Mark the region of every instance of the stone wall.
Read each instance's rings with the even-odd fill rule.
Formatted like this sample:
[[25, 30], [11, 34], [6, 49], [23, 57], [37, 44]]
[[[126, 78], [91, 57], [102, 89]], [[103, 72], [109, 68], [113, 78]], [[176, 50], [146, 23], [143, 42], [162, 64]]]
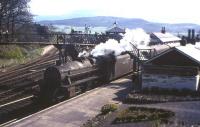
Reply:
[[149, 87], [149, 88], [152, 87], [156, 87], [172, 89], [184, 89], [182, 88], [190, 89], [195, 91], [198, 90], [199, 79], [199, 75], [195, 76], [180, 76], [164, 74], [151, 74], [143, 73], [142, 76], [142, 88]]
[[199, 77], [200, 77], [198, 68], [193, 67], [189, 67], [171, 66], [159, 66], [147, 65], [149, 66], [144, 66], [142, 76], [142, 88], [151, 87], [156, 87], [172, 89], [184, 89], [184, 88], [192, 90], [197, 91], [199, 87]]

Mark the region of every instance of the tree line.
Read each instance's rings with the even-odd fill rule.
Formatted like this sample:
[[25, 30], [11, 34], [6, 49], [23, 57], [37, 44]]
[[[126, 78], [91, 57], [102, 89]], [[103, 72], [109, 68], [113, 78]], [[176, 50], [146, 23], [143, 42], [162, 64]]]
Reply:
[[31, 1], [29, 0], [0, 0], [0, 32], [2, 32], [15, 33], [16, 29], [21, 25], [26, 23], [30, 23], [32, 20], [33, 15], [29, 12], [29, 8], [28, 3]]

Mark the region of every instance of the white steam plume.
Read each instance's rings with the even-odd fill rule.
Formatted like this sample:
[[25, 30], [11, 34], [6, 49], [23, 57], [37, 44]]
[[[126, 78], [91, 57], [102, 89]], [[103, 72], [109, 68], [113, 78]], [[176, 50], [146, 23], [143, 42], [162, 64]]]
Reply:
[[95, 57], [105, 55], [107, 55], [113, 52], [114, 52], [114, 53], [116, 56], [121, 54], [124, 50], [118, 42], [119, 41], [117, 41], [113, 39], [110, 39], [104, 43], [101, 43], [94, 48], [91, 52], [91, 55]]
[[138, 48], [140, 49], [145, 48], [146, 48], [146, 45], [147, 47], [150, 41], [150, 37], [149, 34], [146, 33], [143, 29], [139, 28], [136, 29], [129, 30], [131, 29], [126, 29], [126, 33], [125, 33], [123, 38], [120, 40], [120, 44], [124, 49], [125, 47], [126, 52], [127, 51], [133, 50], [132, 49], [131, 43], [132, 44]]
[[[116, 57], [117, 56], [119, 55], [123, 52], [128, 51], [132, 51], [133, 49], [132, 44], [138, 48], [146, 48], [148, 45], [150, 41], [150, 37], [143, 29], [140, 28], [136, 29], [132, 29], [134, 30], [126, 29], [126, 33], [124, 34], [122, 40], [121, 38], [120, 43], [117, 43], [119, 42], [113, 39], [110, 39], [104, 43], [101, 43], [94, 48], [90, 53], [91, 55], [95, 57], [105, 55], [107, 55], [111, 53], [114, 53]], [[85, 56], [83, 55], [78, 55], [81, 56]]]
[[87, 57], [91, 54], [85, 50], [84, 50], [78, 54], [78, 57], [84, 57], [82, 56]]

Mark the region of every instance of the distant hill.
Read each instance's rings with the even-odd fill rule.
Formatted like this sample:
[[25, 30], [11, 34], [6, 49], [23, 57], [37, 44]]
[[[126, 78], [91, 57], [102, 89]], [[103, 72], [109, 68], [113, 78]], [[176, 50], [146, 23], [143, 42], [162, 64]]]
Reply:
[[190, 28], [194, 28], [197, 32], [198, 31], [200, 30], [200, 25], [188, 23], [173, 24], [161, 23], [150, 22], [142, 19], [130, 18], [111, 17], [107, 16], [99, 16], [95, 17], [85, 17], [68, 19], [58, 20], [46, 20], [38, 22], [41, 24], [45, 24], [62, 25], [71, 26], [82, 27], [86, 24], [93, 27], [111, 27], [114, 22], [117, 21], [118, 25], [123, 28], [131, 28], [129, 29], [138, 28], [143, 28], [145, 31], [150, 32], [155, 31], [153, 32], [160, 31], [161, 27], [165, 26], [167, 31], [172, 32], [176, 32], [174, 33], [181, 32], [188, 32], [186, 31]]

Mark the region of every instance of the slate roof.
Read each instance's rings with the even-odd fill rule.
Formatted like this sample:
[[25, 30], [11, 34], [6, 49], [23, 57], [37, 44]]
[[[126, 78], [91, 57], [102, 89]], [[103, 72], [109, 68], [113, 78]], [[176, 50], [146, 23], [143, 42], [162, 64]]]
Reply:
[[163, 33], [159, 32], [155, 32], [151, 34], [154, 35], [152, 36], [157, 38], [155, 39], [157, 39], [161, 42], [165, 43], [170, 42], [179, 41], [182, 39], [170, 33]]
[[178, 51], [189, 57], [194, 60], [200, 64], [200, 51], [199, 47], [196, 46], [191, 44], [187, 44], [189, 45], [183, 46], [175, 47], [177, 51]]
[[108, 33], [125, 33], [125, 29], [122, 29], [116, 26], [117, 27], [114, 27], [106, 31]]
[[187, 57], [191, 60], [199, 64], [200, 66], [200, 43], [199, 43], [195, 45], [189, 44], [188, 44], [185, 46], [179, 46], [171, 48], [166, 51], [165, 51], [158, 55], [147, 61], [146, 63], [148, 63], [158, 58], [158, 57], [162, 57], [163, 55], [172, 51], [175, 50]]

